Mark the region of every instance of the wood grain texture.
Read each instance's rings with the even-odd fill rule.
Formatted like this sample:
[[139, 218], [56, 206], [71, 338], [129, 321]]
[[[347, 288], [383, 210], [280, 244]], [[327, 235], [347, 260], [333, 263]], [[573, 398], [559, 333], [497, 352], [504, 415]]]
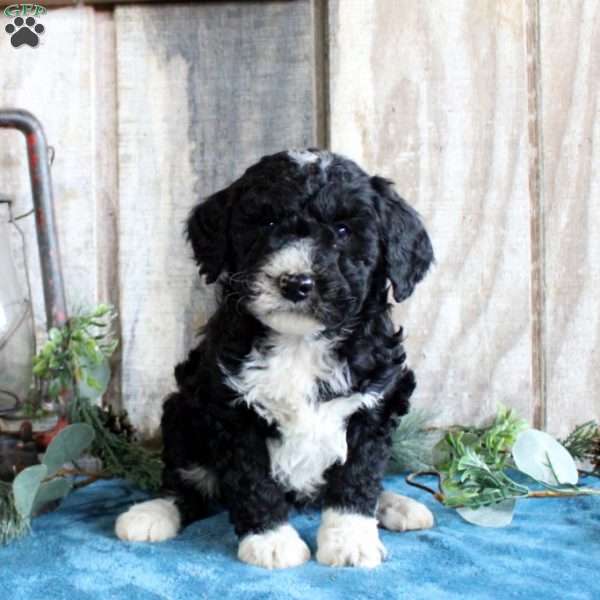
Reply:
[[527, 89], [528, 119], [527, 124], [528, 146], [530, 216], [531, 330], [532, 362], [532, 399], [533, 415], [532, 422], [535, 427], [545, 429], [547, 424], [546, 397], [544, 308], [545, 304], [543, 240], [543, 214], [541, 186], [541, 85], [539, 73], [539, 7], [538, 0], [524, 0], [523, 4], [525, 17], [525, 43], [527, 55]]
[[[96, 210], [97, 297], [98, 301], [106, 302], [118, 308], [120, 303], [118, 261], [119, 240], [118, 219], [118, 163], [117, 116], [116, 41], [114, 17], [112, 11], [94, 11], [94, 43], [93, 70], [94, 76], [92, 81], [94, 101], [94, 137], [95, 167], [93, 173], [92, 191]], [[111, 359], [112, 378], [104, 400], [116, 405], [120, 404], [121, 360], [121, 349], [119, 345]], [[113, 333], [120, 339], [120, 318], [118, 314], [113, 324]]]
[[545, 351], [548, 428], [552, 433], [564, 435], [575, 425], [592, 418], [600, 419], [600, 311], [597, 306], [600, 290], [600, 214], [597, 203], [600, 192], [600, 16], [600, 4], [596, 2], [561, 0], [540, 3], [540, 46], [542, 95], [544, 244], [546, 297], [545, 323], [546, 335]]
[[262, 155], [288, 147], [305, 146], [313, 142], [312, 30], [309, 1], [285, 3], [241, 3], [181, 5], [176, 9], [164, 6], [130, 6], [116, 8], [118, 68], [119, 122], [120, 295], [123, 339], [123, 399], [135, 423], [146, 433], [157, 428], [163, 397], [174, 388], [173, 367], [196, 341], [196, 332], [211, 311], [213, 290], [201, 285], [183, 237], [184, 221], [193, 203], [225, 186]]
[[494, 412], [498, 401], [516, 407], [525, 418], [532, 418], [530, 315], [530, 272], [526, 64], [523, 10], [520, 2], [466, 1], [444, 3], [383, 0], [376, 2], [330, 1], [330, 132], [332, 149], [347, 154], [370, 170], [396, 180], [398, 191], [420, 211], [431, 234], [438, 262], [410, 300], [394, 309], [405, 328], [409, 356], [419, 382], [413, 406], [432, 409], [437, 424], [478, 422]]
[[[0, 56], [2, 85], [0, 89], [0, 106], [28, 109], [42, 122], [49, 143], [56, 150], [52, 171], [55, 205], [65, 284], [70, 309], [95, 304], [103, 295], [105, 266], [100, 264], [99, 241], [105, 224], [104, 217], [98, 214], [98, 200], [103, 194], [110, 153], [115, 154], [115, 148], [105, 147], [103, 153], [97, 152], [97, 142], [102, 139], [103, 113], [112, 109], [100, 101], [102, 95], [96, 94], [94, 59], [95, 55], [106, 56], [102, 43], [97, 44], [93, 8], [52, 9], [42, 18], [46, 29], [39, 47], [14, 49], [6, 35], [0, 36]], [[31, 195], [24, 138], [20, 133], [2, 131], [0, 135], [0, 189], [16, 200], [15, 213], [23, 213], [31, 207]], [[38, 255], [32, 217], [20, 222], [26, 231], [38, 338], [45, 339], [45, 317]], [[105, 14], [104, 21], [111, 17]]]

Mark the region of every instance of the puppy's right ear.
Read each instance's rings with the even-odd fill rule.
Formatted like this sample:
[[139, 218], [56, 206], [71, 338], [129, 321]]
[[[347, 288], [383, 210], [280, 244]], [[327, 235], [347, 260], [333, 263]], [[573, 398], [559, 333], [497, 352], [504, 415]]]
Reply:
[[192, 209], [188, 219], [186, 231], [188, 240], [192, 246], [200, 274], [206, 275], [206, 282], [210, 284], [215, 282], [221, 273], [226, 270], [229, 250], [229, 230], [231, 207], [231, 193], [229, 187], [211, 196]]

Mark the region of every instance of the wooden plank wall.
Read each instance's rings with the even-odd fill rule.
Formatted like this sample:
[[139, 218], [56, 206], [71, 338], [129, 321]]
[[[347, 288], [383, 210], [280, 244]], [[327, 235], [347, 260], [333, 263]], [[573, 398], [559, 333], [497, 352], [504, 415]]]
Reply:
[[133, 418], [145, 430], [152, 430], [159, 421], [161, 400], [173, 384], [173, 367], [195, 341], [197, 328], [204, 322], [213, 304], [213, 289], [206, 289], [200, 282], [182, 235], [184, 221], [194, 202], [230, 183], [243, 169], [263, 155], [287, 147], [308, 146], [313, 140], [312, 46], [310, 2], [302, 1], [290, 3], [257, 4], [183, 5], [174, 11], [168, 6], [121, 6], [116, 11], [119, 93], [119, 133], [120, 279], [123, 338], [123, 393]]
[[[6, 35], [0, 35], [0, 105], [25, 107], [39, 116], [56, 151], [53, 174], [65, 275], [70, 306], [108, 300], [119, 306], [122, 350], [116, 361], [111, 399], [126, 406], [144, 433], [156, 430], [162, 397], [173, 387], [172, 368], [194, 341], [194, 333], [213, 308], [213, 292], [200, 284], [181, 234], [186, 213], [196, 200], [226, 184], [263, 153], [318, 143], [356, 159], [369, 169], [395, 180], [399, 191], [420, 210], [432, 235], [438, 263], [410, 301], [395, 308], [397, 320], [405, 325], [410, 356], [420, 382], [414, 405], [432, 409], [438, 424], [483, 420], [503, 401], [534, 422], [562, 435], [577, 422], [600, 416], [598, 338], [599, 245], [594, 228], [598, 221], [593, 202], [600, 184], [594, 165], [599, 159], [600, 2], [581, 0], [470, 0], [419, 2], [408, 0], [297, 0], [293, 1], [125, 5], [103, 9], [81, 6], [49, 10], [41, 47], [13, 49]], [[18, 212], [28, 209], [30, 198], [21, 134], [0, 132], [0, 191], [16, 197]], [[30, 270], [35, 280], [39, 272], [32, 229], [28, 223]], [[44, 332], [40, 285], [35, 288], [38, 333]]]
[[541, 2], [540, 7], [540, 79], [541, 95], [539, 113], [543, 136], [541, 150], [543, 165], [541, 182], [543, 194], [543, 211], [542, 215], [545, 300], [543, 319], [545, 334], [543, 348], [545, 360], [548, 428], [563, 434], [575, 423], [600, 414], [600, 238], [597, 233], [600, 226], [600, 213], [597, 202], [600, 197], [600, 40], [600, 3], [583, 0], [579, 2], [562, 0], [557, 6], [552, 2]]
[[523, 10], [520, 3], [468, 2], [441, 3], [386, 0], [382, 2], [332, 2], [330, 13], [330, 78], [331, 146], [335, 150], [349, 155], [370, 169], [396, 181], [398, 191], [418, 208], [431, 232], [438, 264], [412, 298], [396, 309], [397, 319], [405, 325], [409, 354], [420, 378], [414, 404], [435, 410], [437, 423], [476, 421], [492, 413], [498, 400], [515, 406], [530, 420], [534, 411], [531, 378], [528, 172], [527, 165], [525, 50], [523, 42]]
[[594, 227], [598, 220], [593, 198], [600, 181], [593, 166], [598, 157], [600, 38], [600, 3], [581, 0], [527, 0], [521, 3], [467, 0], [452, 3], [387, 0], [361, 3], [331, 0], [329, 14], [331, 147], [396, 180], [400, 191], [418, 206], [432, 233], [439, 263], [412, 301], [396, 308], [396, 316], [406, 325], [409, 346], [420, 381], [414, 403], [432, 410], [440, 423], [480, 420], [491, 413], [498, 401], [515, 407], [533, 422], [563, 436], [576, 424], [600, 414], [600, 358], [597, 348], [600, 331], [598, 304], [600, 274], [597, 259], [600, 254]]
[[[68, 301], [71, 307], [92, 304], [111, 297], [109, 291], [113, 286], [110, 271], [112, 244], [106, 237], [111, 230], [111, 204], [117, 201], [114, 185], [116, 166], [114, 151], [115, 141], [112, 135], [116, 89], [108, 78], [114, 69], [114, 47], [110, 35], [111, 17], [109, 13], [95, 13], [92, 8], [53, 9], [43, 19], [46, 29], [41, 47], [34, 49], [27, 47], [13, 48], [4, 30], [4, 16], [0, 33], [0, 107], [29, 109], [43, 123], [49, 143], [56, 149], [52, 172], [62, 259]], [[20, 214], [30, 209], [32, 204], [24, 138], [19, 132], [2, 130], [0, 134], [0, 191], [15, 200], [15, 213]], [[37, 251], [32, 217], [20, 221], [27, 233], [29, 266], [34, 292], [34, 307], [39, 338], [43, 337], [45, 322]]]

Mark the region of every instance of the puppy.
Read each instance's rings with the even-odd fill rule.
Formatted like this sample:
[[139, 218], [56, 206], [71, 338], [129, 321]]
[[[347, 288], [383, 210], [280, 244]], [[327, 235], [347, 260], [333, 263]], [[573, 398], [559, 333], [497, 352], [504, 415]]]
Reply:
[[316, 560], [327, 565], [377, 566], [385, 555], [376, 524], [396, 530], [430, 527], [434, 521], [426, 506], [383, 490], [381, 483], [391, 451], [391, 436], [400, 416], [406, 413], [415, 384], [414, 374], [406, 367], [401, 332], [393, 329], [388, 300], [388, 280], [398, 303], [409, 297], [432, 263], [434, 253], [427, 233], [416, 212], [395, 193], [389, 180], [369, 176], [350, 159], [331, 153], [312, 149], [267, 155], [232, 184], [193, 208], [186, 229], [199, 268], [208, 283], [220, 282], [220, 306], [206, 326], [202, 341], [174, 371], [179, 390], [165, 401], [162, 420], [165, 498], [139, 503], [117, 519], [116, 534], [126, 541], [161, 541], [174, 536], [184, 525], [226, 508], [239, 539], [238, 556], [244, 562], [268, 568], [294, 567], [309, 559], [310, 551], [288, 520], [291, 507], [318, 506], [323, 510], [317, 541]]

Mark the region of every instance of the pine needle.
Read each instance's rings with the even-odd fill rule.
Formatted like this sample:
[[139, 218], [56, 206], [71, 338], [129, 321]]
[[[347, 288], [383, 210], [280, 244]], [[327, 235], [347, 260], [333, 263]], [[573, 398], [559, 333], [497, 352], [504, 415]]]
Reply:
[[440, 438], [440, 433], [428, 428], [431, 417], [430, 413], [420, 410], [414, 410], [402, 417], [399, 425], [392, 435], [392, 455], [390, 465], [390, 471], [394, 472], [415, 471], [427, 470], [432, 468], [432, 451], [434, 446]]
[[5, 545], [14, 540], [26, 534], [30, 528], [30, 524], [29, 519], [24, 519], [17, 510], [14, 503], [14, 498], [12, 494], [12, 486], [5, 482], [0, 482], [0, 546]]
[[161, 485], [162, 469], [163, 465], [158, 454], [146, 449], [137, 442], [129, 441], [125, 436], [114, 433], [106, 428], [100, 414], [100, 408], [91, 404], [89, 400], [75, 396], [69, 404], [69, 419], [72, 423], [81, 422], [88, 424], [94, 429], [95, 437], [91, 450], [91, 454], [101, 459], [105, 474], [115, 477], [126, 479], [135, 485], [145, 490], [152, 491], [158, 490]]
[[595, 421], [589, 421], [576, 427], [565, 439], [561, 441], [562, 444], [576, 460], [582, 461], [588, 459], [594, 462], [600, 462], [599, 454], [600, 444], [600, 428]]

